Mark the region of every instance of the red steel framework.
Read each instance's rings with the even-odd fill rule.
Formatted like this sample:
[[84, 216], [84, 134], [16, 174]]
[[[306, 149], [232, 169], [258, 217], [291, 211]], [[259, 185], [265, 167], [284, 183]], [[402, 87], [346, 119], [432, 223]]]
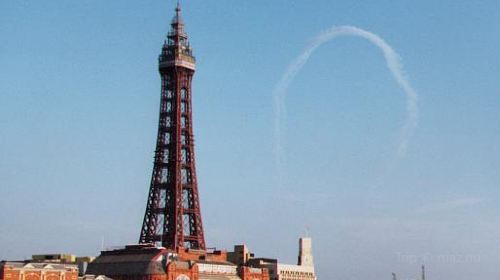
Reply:
[[192, 119], [191, 85], [195, 69], [195, 60], [187, 35], [184, 30], [184, 24], [180, 14], [181, 10], [177, 3], [176, 14], [171, 23], [171, 30], [168, 34], [168, 40], [164, 43], [159, 60], [159, 70], [161, 77], [161, 101], [158, 132], [152, 177], [144, 219], [139, 244], [154, 243], [173, 250], [184, 248], [206, 250], [200, 207], [196, 176]]

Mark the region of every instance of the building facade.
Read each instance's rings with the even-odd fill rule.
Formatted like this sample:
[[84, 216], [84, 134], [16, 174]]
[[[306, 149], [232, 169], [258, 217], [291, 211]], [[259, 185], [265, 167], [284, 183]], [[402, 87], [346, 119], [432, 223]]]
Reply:
[[0, 263], [0, 280], [78, 280], [78, 270], [77, 266], [73, 264], [51, 263], [41, 263], [26, 261], [10, 262], [12, 261], [4, 261]]
[[228, 261], [226, 252], [222, 251], [216, 251], [210, 252], [199, 250], [193, 250], [185, 249], [181, 251], [174, 252], [168, 249], [151, 245], [131, 245], [124, 248], [110, 251], [105, 251], [90, 264], [87, 270], [87, 274], [98, 275], [104, 275], [115, 280], [232, 280], [269, 280], [269, 275], [266, 268], [253, 268], [237, 265]]
[[252, 258], [247, 261], [247, 264], [252, 267], [262, 268], [266, 268], [269, 273], [270, 280], [316, 280], [316, 277], [312, 252], [312, 238], [299, 238], [299, 249], [298, 262], [296, 265], [279, 263], [277, 259], [263, 258]]

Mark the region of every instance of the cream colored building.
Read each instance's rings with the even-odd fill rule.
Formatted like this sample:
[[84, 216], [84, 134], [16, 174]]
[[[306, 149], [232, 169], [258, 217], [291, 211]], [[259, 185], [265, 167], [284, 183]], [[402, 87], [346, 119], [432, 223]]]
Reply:
[[247, 261], [250, 266], [262, 268], [267, 268], [270, 276], [270, 280], [316, 280], [316, 277], [312, 252], [312, 242], [311, 238], [299, 238], [299, 246], [298, 265], [279, 263], [276, 259], [262, 258], [252, 258]]
[[315, 280], [316, 278], [314, 268], [314, 266], [293, 265], [287, 264], [282, 264], [278, 263], [276, 273], [276, 280]]

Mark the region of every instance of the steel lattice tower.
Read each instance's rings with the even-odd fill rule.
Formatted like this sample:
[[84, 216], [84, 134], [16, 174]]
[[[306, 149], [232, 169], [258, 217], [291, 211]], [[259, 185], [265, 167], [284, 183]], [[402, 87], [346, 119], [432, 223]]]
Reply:
[[191, 88], [192, 78], [195, 71], [195, 59], [187, 36], [185, 32], [179, 4], [177, 4], [176, 13], [171, 24], [171, 29], [163, 46], [159, 61], [159, 70], [161, 77], [161, 101], [158, 132], [152, 177], [144, 219], [139, 243], [154, 243], [173, 250], [186, 248], [206, 250], [203, 230], [196, 176], [192, 122], [192, 104], [191, 100], [192, 92]]

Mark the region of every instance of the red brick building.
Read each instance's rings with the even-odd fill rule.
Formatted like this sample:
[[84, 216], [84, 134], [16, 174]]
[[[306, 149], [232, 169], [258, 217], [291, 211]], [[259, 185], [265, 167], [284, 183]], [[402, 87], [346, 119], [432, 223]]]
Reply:
[[12, 262], [10, 261], [2, 261], [0, 264], [0, 280], [78, 280], [78, 269], [76, 265], [69, 264], [49, 263], [40, 263], [25, 261]]
[[237, 265], [228, 261], [226, 252], [222, 251], [216, 251], [210, 252], [199, 250], [184, 250], [177, 252], [173, 252], [164, 248], [150, 245], [131, 245], [121, 249], [109, 251], [105, 251], [90, 264], [87, 271], [88, 274], [99, 275], [104, 275], [115, 280], [225, 280], [269, 280], [269, 275], [267, 269], [253, 268]]

